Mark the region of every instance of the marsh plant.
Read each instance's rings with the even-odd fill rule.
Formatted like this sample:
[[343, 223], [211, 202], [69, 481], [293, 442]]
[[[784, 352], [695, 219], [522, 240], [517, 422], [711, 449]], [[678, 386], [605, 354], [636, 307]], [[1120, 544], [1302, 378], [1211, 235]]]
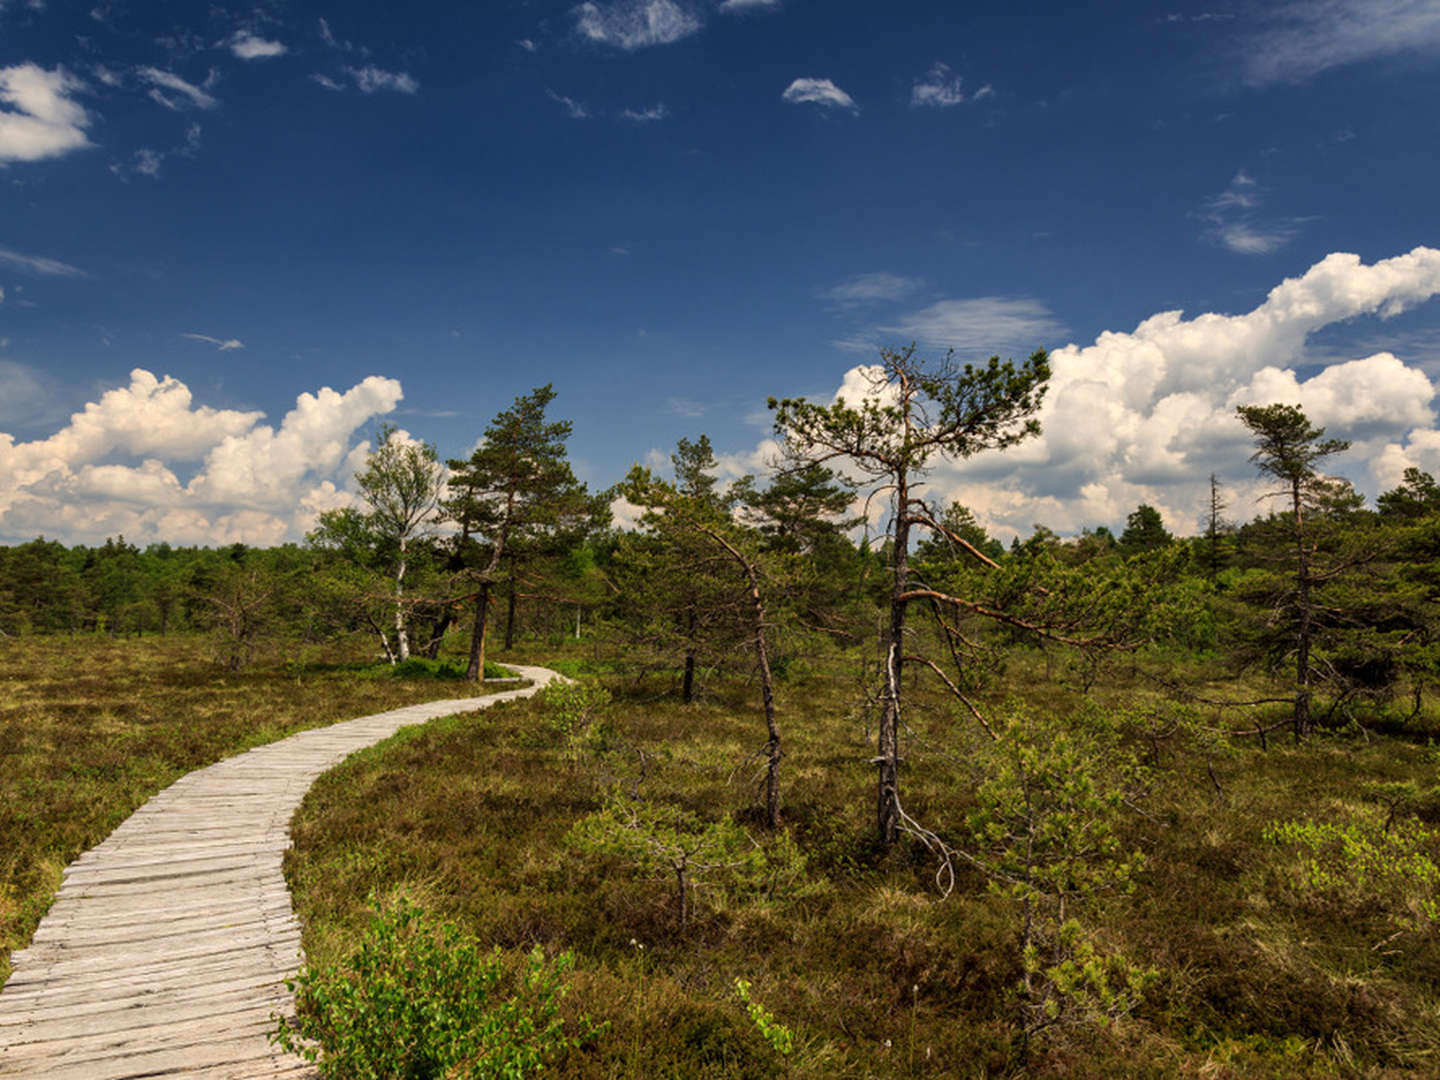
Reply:
[[421, 909], [403, 898], [378, 912], [357, 951], [341, 964], [306, 967], [287, 985], [296, 995], [296, 1016], [278, 1017], [271, 1041], [315, 1064], [324, 1080], [379, 1080], [396, 1077], [459, 1080], [519, 1079], [537, 1071], [561, 1054], [596, 1036], [600, 1029], [582, 1016], [577, 1033], [569, 1031], [558, 1010], [568, 991], [573, 958], [569, 951], [548, 959], [538, 946], [517, 963], [497, 947], [488, 951], [449, 923], [436, 925]]

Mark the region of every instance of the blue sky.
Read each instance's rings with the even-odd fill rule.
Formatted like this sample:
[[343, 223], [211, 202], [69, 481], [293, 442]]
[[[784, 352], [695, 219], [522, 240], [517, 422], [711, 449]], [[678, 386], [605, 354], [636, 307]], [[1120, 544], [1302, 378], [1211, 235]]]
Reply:
[[662, 461], [678, 437], [710, 433], [730, 474], [764, 466], [766, 397], [856, 390], [881, 344], [982, 356], [1058, 350], [1044, 439], [1005, 456], [937, 467], [932, 494], [967, 501], [999, 535], [1119, 524], [1140, 500], [1159, 506], [1174, 529], [1193, 531], [1211, 470], [1231, 485], [1237, 518], [1258, 509], [1235, 402], [1287, 397], [1356, 446], [1338, 466], [1371, 496], [1411, 463], [1440, 472], [1432, 383], [1440, 366], [1440, 260], [1434, 208], [1440, 140], [1440, 0], [1338, 0], [1270, 5], [856, 3], [842, 0], [602, 0], [585, 3], [217, 5], [0, 0], [0, 540], [133, 538], [202, 543], [298, 539], [318, 510], [347, 501], [349, 476], [380, 419], [460, 455], [513, 396], [552, 381], [582, 478], [603, 488], [636, 460]]

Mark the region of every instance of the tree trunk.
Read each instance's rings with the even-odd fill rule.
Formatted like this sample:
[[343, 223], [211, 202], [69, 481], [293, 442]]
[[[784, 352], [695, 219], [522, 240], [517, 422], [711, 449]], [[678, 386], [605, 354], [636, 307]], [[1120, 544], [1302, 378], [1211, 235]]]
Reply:
[[425, 649], [426, 657], [433, 660], [438, 658], [438, 654], [444, 637], [453, 621], [451, 607], [447, 604], [443, 609], [442, 614], [432, 623], [431, 637]]
[[681, 865], [676, 865], [674, 869], [677, 881], [676, 895], [677, 899], [679, 930], [682, 936], [686, 933], [688, 926], [689, 911], [688, 898], [688, 891], [685, 868]]
[[1292, 483], [1292, 500], [1297, 551], [1297, 593], [1299, 622], [1297, 629], [1297, 688], [1294, 709], [1294, 736], [1297, 741], [1309, 735], [1313, 726], [1311, 714], [1311, 673], [1310, 658], [1312, 631], [1312, 614], [1310, 598], [1310, 582], [1304, 538], [1300, 481], [1297, 477]]
[[696, 655], [693, 643], [696, 630], [696, 616], [692, 607], [687, 616], [687, 638], [691, 644], [687, 646], [684, 662], [684, 670], [682, 692], [682, 699], [685, 704], [693, 703], [695, 697], [694, 686]]
[[902, 480], [896, 491], [896, 515], [894, 527], [893, 578], [889, 624], [886, 640], [885, 681], [877, 744], [877, 840], [886, 849], [898, 839], [900, 812], [898, 793], [898, 766], [900, 761], [898, 738], [901, 692], [901, 661], [907, 601], [902, 598], [908, 586], [908, 485]]
[[410, 654], [407, 630], [405, 623], [403, 601], [403, 580], [406, 570], [406, 543], [403, 537], [400, 542], [400, 556], [398, 562], [395, 583], [395, 609], [394, 618], [398, 657], [401, 662], [409, 659]]
[[516, 616], [516, 584], [512, 575], [509, 585], [507, 601], [507, 614], [504, 644], [505, 651], [510, 651], [513, 647]]
[[772, 673], [768, 658], [768, 648], [764, 630], [765, 613], [760, 591], [752, 570], [750, 574], [752, 599], [755, 619], [755, 648], [761, 680], [762, 696], [768, 735], [767, 747], [766, 818], [768, 827], [773, 830], [778, 829], [780, 824], [779, 768], [781, 759], [781, 740], [775, 715]]
[[480, 589], [476, 599], [475, 615], [471, 637], [469, 660], [465, 679], [469, 682], [482, 682], [485, 658], [487, 619], [487, 610], [489, 602], [490, 583], [486, 581], [481, 583]]

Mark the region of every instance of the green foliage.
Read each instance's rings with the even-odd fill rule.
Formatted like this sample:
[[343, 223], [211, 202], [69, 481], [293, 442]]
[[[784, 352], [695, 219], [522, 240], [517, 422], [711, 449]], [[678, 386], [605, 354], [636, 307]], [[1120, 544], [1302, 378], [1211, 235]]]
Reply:
[[1017, 707], [983, 763], [984, 774], [976, 789], [977, 806], [966, 821], [977, 853], [971, 860], [985, 872], [991, 889], [1015, 903], [1018, 913], [1023, 974], [1017, 990], [1022, 1033], [1026, 1038], [1057, 1024], [1120, 1016], [1134, 1008], [1154, 973], [1130, 965], [1122, 956], [1102, 956], [1069, 911], [1092, 904], [1105, 893], [1130, 893], [1144, 857], [1123, 844], [1117, 826], [1128, 795], [1143, 778], [1144, 769], [1115, 744], [1110, 723], [1063, 725], [1044, 722]]
[[1053, 940], [1046, 946], [1037, 936], [1026, 943], [1021, 961], [1025, 972], [1021, 1001], [1026, 1033], [1032, 1034], [1054, 1025], [1113, 1018], [1128, 1014], [1142, 1001], [1145, 990], [1159, 978], [1157, 970], [1136, 966], [1120, 955], [1103, 955], [1086, 936], [1079, 921], [1069, 918], [1053, 930]]
[[1377, 500], [1377, 507], [1382, 517], [1412, 522], [1440, 513], [1440, 486], [1432, 475], [1417, 468], [1411, 467], [1404, 471], [1402, 483], [1395, 488], [1382, 493]]
[[1127, 517], [1126, 527], [1119, 540], [1119, 545], [1125, 552], [1130, 553], [1153, 550], [1167, 545], [1174, 539], [1165, 527], [1158, 511], [1148, 504], [1142, 504]]
[[491, 1078], [517, 1079], [541, 1070], [550, 1060], [600, 1033], [584, 1016], [577, 1036], [568, 1033], [558, 1010], [566, 994], [574, 957], [568, 951], [548, 960], [537, 946], [514, 971], [499, 947], [487, 952], [451, 924], [434, 925], [419, 908], [403, 898], [378, 912], [358, 950], [342, 965], [304, 968], [287, 986], [296, 994], [296, 1017], [277, 1017], [272, 1039], [284, 1049], [317, 1064], [324, 1080], [485, 1080]]
[[689, 928], [696, 892], [713, 891], [722, 896], [742, 897], [773, 896], [800, 890], [805, 880], [805, 857], [786, 831], [775, 833], [766, 847], [752, 839], [743, 827], [730, 818], [708, 819], [679, 806], [615, 793], [602, 810], [578, 820], [566, 836], [569, 847], [585, 855], [622, 858], [640, 876], [673, 882], [676, 926], [683, 933]]
[[553, 680], [545, 686], [538, 696], [545, 710], [547, 725], [565, 735], [576, 734], [589, 728], [611, 700], [610, 692], [594, 680], [567, 680]]
[[778, 1022], [773, 1015], [759, 1003], [753, 1000], [750, 994], [751, 981], [737, 977], [734, 981], [735, 990], [757, 1030], [776, 1053], [786, 1057], [794, 1051], [794, 1039], [790, 1028]]
[[[389, 678], [412, 680], [464, 681], [466, 674], [464, 662], [456, 660], [436, 660], [413, 656], [409, 659], [395, 664], [376, 665], [361, 672], [362, 677]], [[516, 676], [512, 670], [494, 662], [486, 661], [484, 668], [484, 679], [512, 679]]]
[[1318, 477], [1316, 466], [1324, 458], [1343, 451], [1350, 446], [1347, 440], [1323, 439], [1325, 429], [1314, 427], [1298, 406], [1284, 404], [1238, 406], [1236, 412], [1242, 422], [1251, 430], [1257, 448], [1250, 458], [1261, 473], [1302, 489], [1312, 489]]
[[1305, 902], [1333, 904], [1353, 913], [1379, 907], [1401, 928], [1433, 932], [1440, 921], [1440, 834], [1412, 820], [1402, 819], [1381, 824], [1375, 821], [1334, 823], [1305, 820], [1274, 821], [1266, 826], [1261, 836], [1266, 842], [1294, 850], [1299, 856], [1283, 872]]

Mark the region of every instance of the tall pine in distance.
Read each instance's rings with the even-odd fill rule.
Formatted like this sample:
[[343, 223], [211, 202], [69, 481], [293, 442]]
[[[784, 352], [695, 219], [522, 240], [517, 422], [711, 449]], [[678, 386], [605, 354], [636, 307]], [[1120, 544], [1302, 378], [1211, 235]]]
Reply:
[[1299, 407], [1285, 404], [1238, 406], [1237, 415], [1251, 431], [1256, 449], [1250, 459], [1261, 473], [1280, 482], [1281, 487], [1270, 496], [1287, 497], [1290, 503], [1289, 522], [1293, 547], [1293, 590], [1285, 606], [1289, 613], [1289, 631], [1293, 635], [1296, 677], [1293, 720], [1294, 734], [1297, 740], [1309, 734], [1313, 725], [1311, 710], [1314, 676], [1311, 656], [1316, 629], [1316, 612], [1311, 593], [1316, 583], [1312, 571], [1313, 547], [1307, 526], [1307, 511], [1333, 490], [1316, 467], [1323, 459], [1349, 448], [1349, 441], [1324, 438], [1325, 429], [1314, 427]]
[[550, 383], [517, 397], [513, 405], [497, 414], [487, 427], [480, 443], [467, 459], [450, 459], [449, 497], [441, 504], [445, 516], [459, 527], [453, 542], [454, 564], [475, 588], [473, 618], [466, 680], [477, 681], [483, 678], [487, 637], [488, 607], [495, 584], [501, 579], [502, 560], [515, 553], [507, 568], [513, 574], [521, 549], [529, 549], [546, 536], [583, 527], [595, 515], [596, 503], [574, 475], [568, 460], [566, 442], [573, 428], [569, 420], [547, 421], [546, 410], [556, 395]]

